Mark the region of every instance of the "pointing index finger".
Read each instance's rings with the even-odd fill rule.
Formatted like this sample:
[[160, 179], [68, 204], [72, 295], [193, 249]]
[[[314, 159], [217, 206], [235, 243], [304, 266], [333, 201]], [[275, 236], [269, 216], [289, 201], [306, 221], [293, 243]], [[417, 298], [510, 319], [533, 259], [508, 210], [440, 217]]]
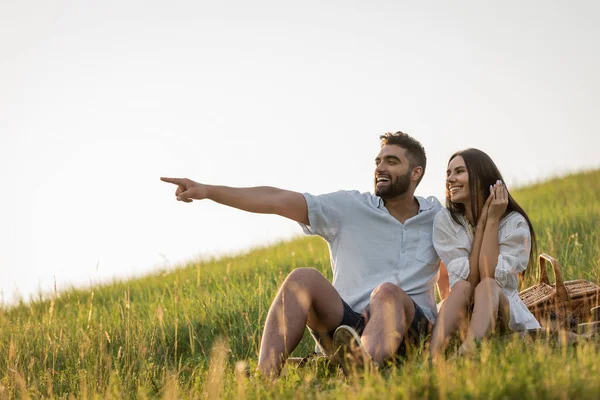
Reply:
[[184, 184], [184, 179], [178, 178], [161, 177], [160, 180], [164, 182], [170, 183], [183, 186]]

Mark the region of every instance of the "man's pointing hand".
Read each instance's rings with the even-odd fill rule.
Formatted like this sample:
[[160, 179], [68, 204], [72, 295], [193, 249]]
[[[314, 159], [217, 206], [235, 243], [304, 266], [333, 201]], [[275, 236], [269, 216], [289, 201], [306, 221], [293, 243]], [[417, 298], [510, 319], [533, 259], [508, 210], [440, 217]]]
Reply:
[[186, 178], [174, 178], [160, 177], [161, 181], [178, 185], [175, 193], [177, 200], [189, 203], [194, 200], [201, 200], [207, 198], [207, 189], [205, 185], [198, 183]]

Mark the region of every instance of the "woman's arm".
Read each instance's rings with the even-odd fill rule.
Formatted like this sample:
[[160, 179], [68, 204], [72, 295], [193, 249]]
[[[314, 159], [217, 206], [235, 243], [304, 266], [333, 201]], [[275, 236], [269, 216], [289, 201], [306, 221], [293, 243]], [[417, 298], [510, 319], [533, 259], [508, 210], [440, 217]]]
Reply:
[[498, 232], [500, 220], [506, 211], [508, 204], [508, 193], [504, 185], [499, 181], [492, 189], [492, 193], [493, 197], [488, 208], [487, 219], [485, 225], [479, 258], [479, 270], [480, 278], [494, 278], [495, 274], [496, 266], [498, 262], [499, 251]]
[[493, 194], [491, 192], [484, 205], [476, 227], [471, 251], [469, 255], [470, 272], [467, 281], [475, 287], [480, 282], [480, 259], [481, 249], [486, 229], [486, 225], [488, 218], [488, 212], [489, 206], [493, 198]]
[[485, 231], [486, 226], [485, 223], [481, 224], [478, 223], [476, 228], [471, 251], [469, 255], [470, 272], [466, 280], [473, 285], [473, 287], [477, 286], [480, 280], [480, 271], [479, 266], [481, 249]]
[[479, 266], [480, 264], [479, 273], [482, 278], [494, 278], [495, 274], [495, 270], [499, 254], [498, 233], [499, 221], [493, 220], [489, 220], [486, 224], [484, 236], [482, 241], [481, 250], [479, 256]]

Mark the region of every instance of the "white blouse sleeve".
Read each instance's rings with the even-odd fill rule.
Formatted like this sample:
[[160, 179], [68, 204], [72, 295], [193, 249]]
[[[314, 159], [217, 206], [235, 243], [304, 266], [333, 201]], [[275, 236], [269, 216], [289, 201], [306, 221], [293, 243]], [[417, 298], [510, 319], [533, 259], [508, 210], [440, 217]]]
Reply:
[[518, 278], [517, 274], [523, 272], [528, 265], [531, 248], [531, 235], [527, 221], [520, 213], [515, 213], [506, 217], [510, 219], [499, 229], [499, 250], [498, 263], [495, 270], [495, 279], [501, 287], [506, 288], [516, 289], [518, 284]]
[[451, 288], [460, 280], [466, 280], [470, 272], [469, 259], [470, 248], [469, 243], [460, 240], [459, 235], [460, 231], [456, 231], [456, 224], [452, 219], [448, 211], [444, 209], [436, 215], [434, 220], [433, 237], [433, 243], [436, 251], [448, 270], [449, 282]]

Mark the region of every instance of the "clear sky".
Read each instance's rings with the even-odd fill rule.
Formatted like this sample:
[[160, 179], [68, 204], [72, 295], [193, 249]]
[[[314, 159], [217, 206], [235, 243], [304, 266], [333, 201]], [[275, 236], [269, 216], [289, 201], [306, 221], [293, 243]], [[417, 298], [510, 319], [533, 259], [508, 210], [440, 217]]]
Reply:
[[55, 278], [59, 290], [72, 284], [85, 286], [117, 276], [126, 278], [191, 260], [238, 250], [302, 234], [299, 226], [280, 217], [248, 214], [208, 202], [176, 203], [173, 187], [159, 181], [160, 176], [188, 177], [206, 183], [236, 186], [268, 185], [318, 194], [343, 189], [372, 190], [374, 161], [383, 132], [402, 130], [420, 139], [428, 152], [428, 169], [416, 194], [443, 196], [445, 163], [455, 150], [476, 146], [494, 157], [510, 187], [578, 170], [600, 167], [600, 119], [600, 2], [596, 1], [371, 1], [100, 1], [56, 1], [0, 0], [0, 285], [5, 303], [51, 289]]

